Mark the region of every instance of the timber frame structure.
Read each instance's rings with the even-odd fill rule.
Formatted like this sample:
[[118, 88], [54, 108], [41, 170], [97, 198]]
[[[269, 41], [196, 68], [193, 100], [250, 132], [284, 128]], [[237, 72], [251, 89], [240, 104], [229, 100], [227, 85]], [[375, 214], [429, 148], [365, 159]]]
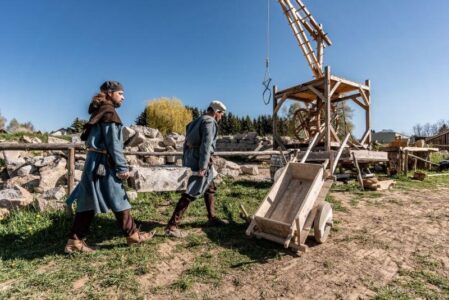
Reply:
[[[317, 107], [324, 106], [324, 116], [319, 116], [323, 113], [320, 109], [316, 121], [316, 126], [319, 130], [320, 134], [317, 142], [324, 142], [324, 146], [325, 150], [330, 152], [333, 147], [339, 147], [341, 142], [335, 129], [332, 124], [333, 116], [332, 109], [332, 105], [345, 101], [351, 100], [365, 110], [365, 131], [362, 138], [359, 143], [354, 140], [348, 143], [354, 147], [359, 148], [369, 149], [371, 144], [371, 90], [370, 81], [366, 80], [364, 84], [357, 83], [331, 74], [330, 66], [325, 67], [324, 76], [289, 88], [278, 91], [276, 86], [273, 87], [273, 137], [277, 145], [285, 148], [278, 133], [278, 113], [283, 104], [288, 100], [298, 101], [308, 105], [313, 105]], [[321, 123], [322, 117], [324, 117], [324, 125]]]

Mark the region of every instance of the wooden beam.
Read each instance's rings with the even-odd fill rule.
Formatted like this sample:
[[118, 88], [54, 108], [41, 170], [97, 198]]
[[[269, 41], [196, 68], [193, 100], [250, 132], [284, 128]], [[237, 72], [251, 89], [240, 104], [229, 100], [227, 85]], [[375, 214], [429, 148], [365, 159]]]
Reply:
[[363, 180], [360, 168], [358, 162], [358, 161], [354, 153], [352, 153], [353, 162], [356, 168], [357, 172], [357, 174], [360, 186], [361, 186], [362, 191], [364, 191], [364, 187]]
[[309, 144], [308, 148], [305, 154], [301, 160], [300, 162], [303, 163], [307, 160], [307, 158], [309, 155], [312, 149], [316, 144], [319, 136], [319, 132], [317, 132], [312, 140]]
[[365, 90], [369, 90], [370, 89], [368, 86], [358, 83], [333, 75], [331, 76], [331, 80], [336, 81], [338, 81], [344, 84], [357, 88], [361, 88]]
[[369, 101], [368, 97], [363, 89], [359, 88], [360, 93], [362, 97], [362, 98], [366, 104], [366, 106], [369, 106], [370, 105], [370, 101]]
[[341, 84], [341, 82], [336, 82], [334, 85], [334, 86], [330, 92], [329, 98], [330, 96], [331, 98], [337, 89]]
[[[326, 133], [325, 148], [330, 154], [331, 148], [331, 104], [330, 93], [331, 75], [331, 71], [329, 66], [326, 66], [325, 70], [324, 85], [324, 97], [323, 101], [325, 102], [325, 113], [326, 111], [325, 120], [325, 131]], [[332, 165], [333, 159], [332, 154], [330, 157], [330, 162]]]
[[365, 104], [364, 104], [361, 102], [355, 97], [351, 98], [351, 100], [352, 100], [361, 107], [366, 110], [368, 109], [368, 106]]
[[308, 86], [309, 90], [311, 91], [317, 96], [324, 102], [326, 101], [326, 99], [324, 95], [322, 94], [324, 93], [322, 93], [314, 87], [312, 86]]
[[350, 136], [350, 133], [348, 133], [343, 141], [343, 142], [340, 147], [338, 151], [334, 161], [331, 168], [331, 176], [333, 175], [337, 166], [338, 162], [340, 158], [344, 148], [345, 148]]

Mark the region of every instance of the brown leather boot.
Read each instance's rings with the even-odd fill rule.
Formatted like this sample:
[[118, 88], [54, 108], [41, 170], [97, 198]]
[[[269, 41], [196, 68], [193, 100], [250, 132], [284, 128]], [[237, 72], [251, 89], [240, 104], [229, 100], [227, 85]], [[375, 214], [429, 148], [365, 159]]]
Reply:
[[187, 235], [181, 231], [178, 227], [182, 219], [183, 215], [187, 209], [189, 205], [189, 204], [195, 199], [190, 196], [184, 193], [181, 197], [176, 206], [171, 218], [170, 219], [165, 229], [165, 234], [169, 236], [180, 238], [183, 238]]
[[95, 251], [95, 248], [90, 247], [86, 244], [84, 240], [74, 239], [69, 239], [65, 247], [64, 252], [68, 254], [70, 254], [76, 252], [81, 252], [90, 253]]
[[215, 184], [214, 185], [213, 181], [207, 190], [204, 195], [204, 198], [208, 216], [209, 224], [211, 226], [223, 226], [229, 224], [229, 222], [225, 220], [223, 220], [219, 218], [215, 215], [214, 202], [214, 197], [216, 189]]
[[136, 244], [140, 244], [144, 242], [152, 239], [155, 233], [154, 231], [150, 232], [146, 232], [136, 231], [134, 233], [127, 237], [126, 236], [127, 244], [130, 246]]

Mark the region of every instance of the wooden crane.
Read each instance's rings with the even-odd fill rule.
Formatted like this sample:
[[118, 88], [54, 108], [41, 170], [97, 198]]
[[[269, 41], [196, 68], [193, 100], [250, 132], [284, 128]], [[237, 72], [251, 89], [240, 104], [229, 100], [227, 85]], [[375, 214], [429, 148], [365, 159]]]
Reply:
[[[341, 112], [344, 108], [341, 102], [351, 100], [365, 110], [366, 125], [364, 134], [360, 142], [353, 140], [349, 142], [358, 147], [368, 148], [371, 141], [371, 127], [370, 104], [371, 100], [369, 79], [363, 84], [358, 83], [332, 75], [329, 67], [324, 68], [324, 49], [333, 43], [323, 29], [323, 26], [316, 21], [309, 10], [301, 0], [278, 0], [283, 12], [312, 73], [314, 80], [279, 91], [275, 85], [273, 89], [273, 134], [276, 145], [284, 146], [277, 132], [277, 114], [284, 103], [288, 100], [300, 101], [303, 105], [294, 114], [295, 134], [301, 143], [307, 143], [316, 133], [320, 133], [318, 141], [324, 141], [326, 150], [330, 151], [332, 145], [339, 146], [341, 132], [338, 127], [344, 116]], [[312, 46], [312, 40], [316, 45]]]
[[[324, 48], [333, 44], [330, 39], [323, 29], [322, 25], [317, 23], [307, 8], [301, 0], [295, 0], [297, 7], [292, 4], [290, 0], [278, 0], [286, 17], [300, 48], [302, 51], [315, 78], [320, 78], [324, 76], [323, 64]], [[306, 33], [306, 31], [311, 38], [316, 41], [316, 49], [314, 50]]]

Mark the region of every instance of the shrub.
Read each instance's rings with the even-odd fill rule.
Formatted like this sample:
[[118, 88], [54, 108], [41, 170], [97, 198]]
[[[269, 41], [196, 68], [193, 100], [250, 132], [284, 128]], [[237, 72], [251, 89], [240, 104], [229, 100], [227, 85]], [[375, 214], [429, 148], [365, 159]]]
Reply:
[[161, 133], [166, 134], [171, 132], [175, 132], [179, 133], [184, 134], [186, 125], [192, 120], [192, 114], [190, 110], [186, 108], [183, 104], [179, 99], [173, 98], [161, 97], [161, 98], [150, 101], [147, 106], [145, 111], [146, 113], [146, 119], [148, 127], [160, 129]]

